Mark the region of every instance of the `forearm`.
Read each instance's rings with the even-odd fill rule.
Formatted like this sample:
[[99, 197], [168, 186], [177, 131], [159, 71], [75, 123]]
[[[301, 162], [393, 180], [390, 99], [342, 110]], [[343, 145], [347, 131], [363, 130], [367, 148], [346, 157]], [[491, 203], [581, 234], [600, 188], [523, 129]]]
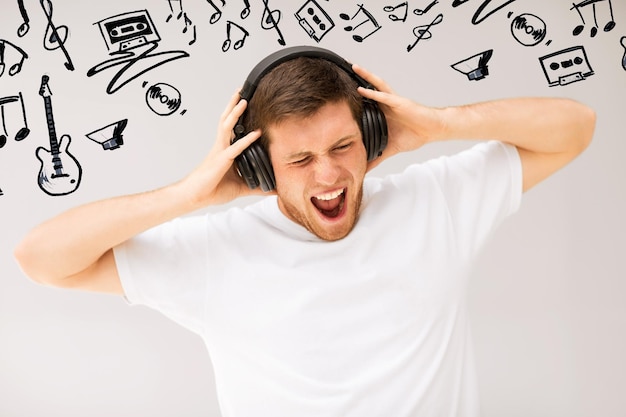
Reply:
[[559, 153], [580, 153], [589, 143], [592, 137], [595, 123], [595, 113], [586, 106], [573, 100], [553, 98], [514, 98], [441, 109], [442, 128], [439, 135], [432, 137], [431, 141], [454, 139], [489, 140], [493, 139], [505, 142], [527, 151], [546, 154]]
[[182, 197], [179, 184], [175, 184], [161, 189], [140, 194], [113, 198], [83, 205], [72, 209], [34, 228], [15, 249], [15, 256], [24, 272], [35, 281], [52, 284], [82, 271], [92, 265], [111, 248], [150, 228], [191, 211], [193, 207]]

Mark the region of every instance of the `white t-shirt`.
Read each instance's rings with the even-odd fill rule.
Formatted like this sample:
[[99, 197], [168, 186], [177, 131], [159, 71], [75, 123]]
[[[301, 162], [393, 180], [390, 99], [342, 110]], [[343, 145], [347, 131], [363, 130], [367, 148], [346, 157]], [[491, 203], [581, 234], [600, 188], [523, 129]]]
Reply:
[[234, 208], [221, 213], [179, 219], [150, 230], [115, 249], [116, 262], [128, 301], [152, 307], [203, 337], [213, 363], [221, 411], [224, 417], [257, 416], [397, 416], [477, 416], [478, 397], [466, 304], [469, 267], [473, 257], [495, 226], [519, 207], [522, 187], [521, 163], [514, 147], [497, 142], [484, 142], [454, 156], [440, 158], [408, 167], [403, 173], [383, 178], [366, 178], [361, 214], [352, 232], [342, 240], [325, 243], [284, 216], [277, 207], [276, 197], [269, 197], [244, 209]]

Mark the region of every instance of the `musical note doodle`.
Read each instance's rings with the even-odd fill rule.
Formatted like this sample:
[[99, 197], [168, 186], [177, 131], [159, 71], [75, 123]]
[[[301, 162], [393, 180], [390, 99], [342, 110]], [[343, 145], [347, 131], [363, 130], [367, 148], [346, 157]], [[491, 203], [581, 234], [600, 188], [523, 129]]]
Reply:
[[432, 38], [432, 34], [430, 30], [433, 26], [438, 25], [443, 22], [443, 14], [439, 13], [432, 22], [427, 25], [422, 25], [418, 26], [413, 29], [413, 33], [416, 37], [416, 40], [411, 44], [407, 46], [407, 52], [409, 52], [422, 40], [427, 40]]
[[[388, 18], [392, 21], [396, 22], [397, 21], [405, 22], [407, 18], [408, 14], [408, 2], [406, 1], [394, 6], [389, 5], [383, 7], [383, 10], [388, 13]], [[400, 13], [395, 15], [395, 11], [400, 9]]]
[[353, 34], [352, 38], [357, 42], [361, 42], [379, 30], [381, 27], [378, 23], [374, 17], [368, 10], [364, 8], [362, 4], [358, 4], [359, 7], [356, 13], [352, 17], [344, 13], [340, 13], [340, 18], [347, 21], [351, 21], [358, 17], [359, 15], [364, 14], [364, 20], [360, 22], [353, 26], [349, 25], [344, 27], [344, 31], [353, 32], [360, 28], [361, 26], [366, 25], [365, 27], [372, 26], [372, 30], [367, 33], [364, 36], [359, 34]]
[[262, 29], [267, 30], [275, 29], [279, 37], [277, 41], [280, 45], [285, 46], [286, 44], [284, 37], [278, 25], [281, 18], [282, 14], [280, 10], [271, 10], [268, 4], [269, 0], [263, 0], [264, 8], [261, 25]]
[[[189, 30], [191, 27], [191, 39], [188, 43], [189, 46], [195, 43], [197, 39], [197, 35], [196, 26], [191, 20], [188, 16], [184, 9], [182, 0], [167, 0], [170, 9], [170, 13], [166, 19], [166, 22], [170, 22], [176, 13], [176, 19], [178, 21], [183, 20], [184, 26], [181, 33], [186, 34]], [[174, 3], [178, 4], [178, 10], [179, 11], [175, 12], [173, 5]]]
[[425, 14], [433, 7], [437, 4], [438, 4], [438, 0], [434, 0], [423, 9], [414, 9], [413, 12], [416, 15], [420, 16]]
[[22, 141], [31, 133], [28, 125], [23, 97], [21, 91], [17, 95], [9, 96], [0, 98], [0, 120], [2, 127], [2, 132], [0, 135], [0, 148], [2, 148], [6, 143], [11, 130], [7, 125], [7, 121], [11, 122], [18, 119], [14, 114], [7, 118], [6, 107], [10, 104], [14, 107], [13, 103], [19, 103], [21, 116], [23, 122], [17, 131], [14, 136], [15, 141]]
[[[249, 34], [248, 31], [239, 25], [229, 20], [227, 21], [226, 30], [227, 36], [226, 40], [222, 43], [222, 51], [227, 52], [230, 48], [231, 44], [233, 45], [233, 49], [237, 50], [243, 47], [247, 38]], [[241, 38], [234, 41], [233, 44], [231, 37], [231, 28], [234, 26], [241, 34]]]
[[17, 0], [19, 11], [23, 21], [18, 28], [17, 33], [18, 36], [21, 37], [25, 36], [28, 32], [30, 28], [30, 20], [26, 9], [24, 4], [24, 0]]
[[[216, 6], [216, 4], [211, 0], [207, 0], [207, 1], [211, 6], [214, 10], [214, 12], [210, 17], [209, 22], [210, 24], [214, 24], [218, 22], [221, 19], [222, 15], [222, 10]], [[225, 0], [220, 0], [221, 2], [223, 8], [226, 4]]]
[[66, 61], [63, 65], [70, 71], [74, 71], [74, 66], [72, 60], [65, 46], [69, 33], [68, 27], [64, 25], [56, 27], [52, 21], [53, 11], [53, 5], [51, 0], [40, 0], [40, 4], [47, 18], [47, 25], [43, 43], [45, 50], [52, 51], [59, 49], [62, 51], [65, 57]]
[[240, 13], [240, 18], [243, 20], [247, 18], [250, 14], [250, 11], [251, 9], [249, 0], [243, 0], [244, 2], [244, 7]]
[[6, 68], [6, 46], [9, 46], [16, 52], [20, 55], [19, 61], [9, 67], [8, 75], [14, 76], [21, 72], [24, 61], [28, 58], [28, 54], [21, 48], [14, 44], [4, 39], [0, 39], [0, 78], [3, 75]]
[[616, 25], [613, 13], [613, 9], [611, 0], [585, 0], [573, 5], [569, 10], [575, 10], [583, 23], [574, 28], [573, 33], [574, 36], [581, 34], [587, 24], [583, 16], [582, 10], [586, 10], [587, 6], [591, 6], [594, 25], [590, 30], [590, 35], [592, 38], [596, 36], [598, 32], [598, 27], [597, 4], [600, 3], [607, 4], [609, 15], [607, 16], [608, 20], [603, 29], [604, 32], [610, 32]]

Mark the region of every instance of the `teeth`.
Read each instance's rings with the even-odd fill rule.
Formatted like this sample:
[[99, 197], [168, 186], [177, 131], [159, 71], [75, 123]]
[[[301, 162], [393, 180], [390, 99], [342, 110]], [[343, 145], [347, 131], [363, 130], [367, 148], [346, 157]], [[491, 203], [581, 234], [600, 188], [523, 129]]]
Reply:
[[334, 199], [343, 194], [344, 191], [345, 190], [341, 189], [336, 191], [315, 196], [316, 199], [320, 200], [324, 200], [326, 201]]

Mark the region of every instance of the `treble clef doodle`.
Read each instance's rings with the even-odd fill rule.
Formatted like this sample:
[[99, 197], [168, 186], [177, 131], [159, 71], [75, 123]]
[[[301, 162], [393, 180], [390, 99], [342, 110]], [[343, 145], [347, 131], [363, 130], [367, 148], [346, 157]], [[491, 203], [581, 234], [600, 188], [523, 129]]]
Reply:
[[278, 26], [282, 15], [280, 10], [271, 10], [268, 4], [269, 0], [263, 0], [264, 8], [262, 19], [261, 26], [264, 30], [268, 30], [275, 29], [277, 32], [279, 37], [277, 41], [280, 45], [285, 46], [286, 44], [284, 37]]
[[70, 56], [65, 46], [69, 31], [68, 27], [64, 25], [56, 27], [52, 21], [53, 7], [51, 0], [40, 0], [41, 7], [46, 15], [48, 24], [44, 38], [44, 49], [51, 51], [59, 49], [64, 53], [66, 60], [64, 64], [68, 70], [73, 71], [74, 67]]
[[440, 12], [435, 18], [432, 22], [427, 25], [418, 26], [413, 29], [413, 33], [416, 37], [414, 43], [407, 46], [407, 52], [409, 52], [422, 40], [427, 40], [433, 37], [430, 31], [431, 27], [440, 24], [443, 20], [443, 16]]

